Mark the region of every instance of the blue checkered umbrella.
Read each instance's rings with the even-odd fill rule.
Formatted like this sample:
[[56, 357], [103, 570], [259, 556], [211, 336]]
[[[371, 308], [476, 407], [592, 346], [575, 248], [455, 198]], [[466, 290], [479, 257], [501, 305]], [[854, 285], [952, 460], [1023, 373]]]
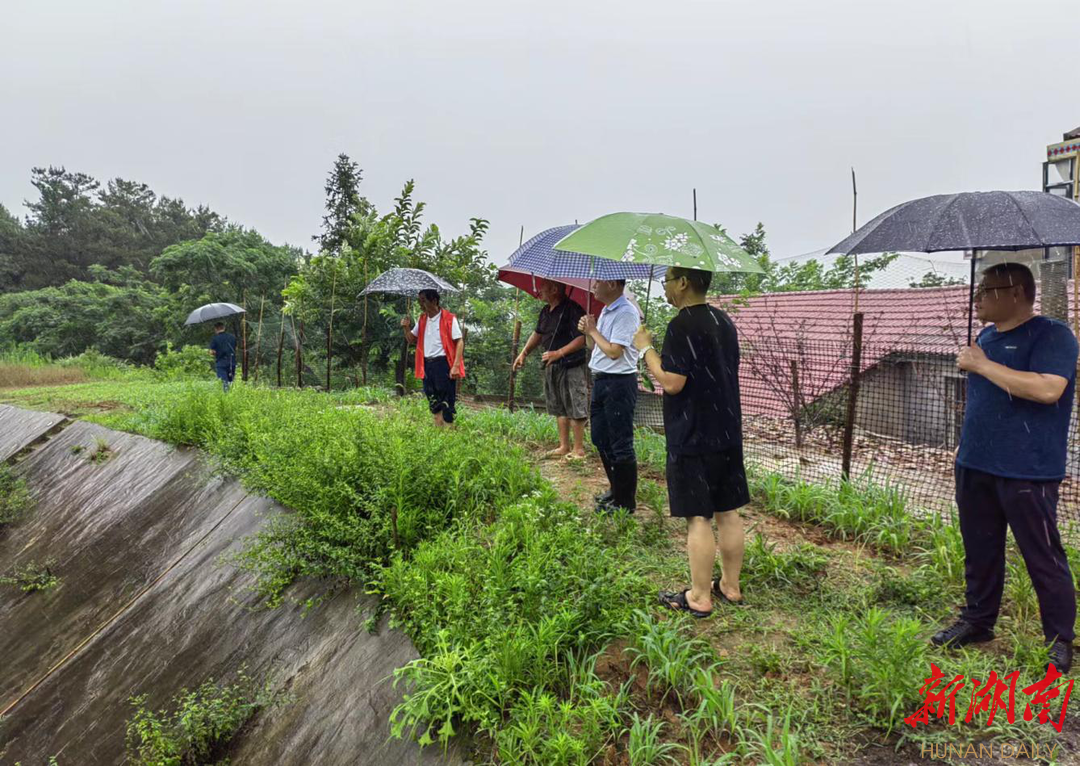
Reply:
[[[577, 224], [556, 227], [543, 231], [523, 244], [510, 256], [508, 267], [543, 277], [563, 277], [599, 280], [648, 279], [652, 276], [654, 267], [648, 264], [626, 263], [585, 255], [580, 253], [555, 250], [554, 245], [579, 227]], [[658, 273], [665, 267], [655, 267]]]

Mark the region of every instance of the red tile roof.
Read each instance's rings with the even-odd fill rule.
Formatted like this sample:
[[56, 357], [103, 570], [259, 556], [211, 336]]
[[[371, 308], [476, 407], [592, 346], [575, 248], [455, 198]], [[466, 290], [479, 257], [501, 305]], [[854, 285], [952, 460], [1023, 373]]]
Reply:
[[[801, 399], [804, 406], [844, 384], [850, 375], [854, 297], [853, 290], [768, 293], [748, 298], [728, 295], [710, 298], [710, 302], [728, 312], [737, 326], [742, 351], [740, 369], [741, 402], [744, 414], [789, 417], [793, 400], [791, 361], [797, 362]], [[967, 340], [968, 286], [952, 286], [939, 288], [862, 290], [859, 295], [859, 310], [864, 314], [861, 368], [864, 373], [890, 355], [902, 354], [954, 355]], [[982, 326], [976, 319], [972, 335], [977, 335]], [[1067, 291], [1071, 303], [1073, 286], [1070, 280]]]
[[[854, 293], [850, 290], [776, 293], [744, 298], [723, 295], [710, 301], [729, 312], [738, 329], [742, 351], [740, 382], [743, 412], [747, 415], [788, 416], [793, 400], [791, 361], [797, 362], [801, 400], [805, 405], [844, 384], [850, 374], [854, 303]], [[906, 353], [953, 355], [966, 341], [968, 292], [967, 286], [913, 289], [862, 290], [859, 295], [859, 310], [864, 314], [861, 370], [866, 371], [891, 354]]]

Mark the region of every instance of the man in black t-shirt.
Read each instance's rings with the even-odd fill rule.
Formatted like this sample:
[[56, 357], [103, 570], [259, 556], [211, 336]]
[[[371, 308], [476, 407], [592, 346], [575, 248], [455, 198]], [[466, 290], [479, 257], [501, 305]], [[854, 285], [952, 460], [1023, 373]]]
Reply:
[[[540, 312], [535, 330], [514, 362], [514, 369], [520, 369], [531, 352], [538, 347], [543, 348], [544, 384], [547, 413], [557, 418], [560, 442], [559, 447], [547, 453], [547, 457], [563, 457], [581, 460], [585, 458], [583, 439], [588, 406], [585, 340], [577, 328], [584, 311], [581, 306], [566, 296], [565, 287], [562, 283], [544, 280], [539, 287], [540, 298], [548, 303]], [[572, 427], [575, 447], [571, 450], [570, 435]]]
[[[705, 303], [711, 272], [670, 267], [664, 282], [667, 300], [680, 310], [667, 329], [662, 352], [655, 351], [649, 331], [641, 328], [633, 339], [649, 371], [663, 388], [663, 410], [667, 447], [667, 483], [671, 515], [688, 519], [687, 545], [692, 587], [678, 593], [661, 592], [659, 601], [669, 607], [701, 618], [711, 614], [713, 597], [730, 604], [742, 601], [739, 581], [744, 549], [743, 525], [737, 509], [750, 501], [743, 460], [742, 425], [738, 378], [739, 352], [737, 331], [726, 313]], [[718, 544], [711, 523], [715, 513], [722, 565], [721, 578], [712, 578]]]
[[234, 378], [235, 373], [237, 340], [235, 336], [225, 331], [225, 325], [222, 321], [215, 324], [215, 334], [210, 343], [208, 351], [210, 355], [214, 357], [216, 375], [222, 381], [223, 389], [227, 393]]

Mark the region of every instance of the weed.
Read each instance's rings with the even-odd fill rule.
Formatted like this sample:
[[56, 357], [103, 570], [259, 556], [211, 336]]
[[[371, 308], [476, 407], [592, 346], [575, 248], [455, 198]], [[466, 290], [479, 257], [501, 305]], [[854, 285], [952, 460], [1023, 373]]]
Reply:
[[21, 566], [17, 566], [7, 574], [0, 577], [0, 585], [8, 585], [26, 593], [49, 590], [59, 585], [60, 579], [52, 571], [56, 561], [49, 560], [41, 564], [31, 562]]
[[113, 451], [107, 440], [100, 436], [94, 438], [94, 446], [87, 454], [87, 460], [96, 465], [102, 464], [112, 457]]
[[632, 724], [624, 730], [624, 734], [628, 734], [627, 753], [631, 766], [649, 766], [662, 763], [675, 763], [676, 761], [672, 754], [680, 749], [676, 744], [662, 742], [663, 720], [654, 720], [651, 715], [643, 719], [635, 712], [632, 718]]
[[626, 650], [632, 658], [631, 666], [636, 667], [643, 662], [649, 671], [648, 687], [661, 693], [663, 699], [673, 692], [682, 703], [685, 694], [693, 688], [693, 681], [697, 670], [703, 667], [712, 670], [712, 650], [704, 640], [689, 637], [684, 634], [685, 620], [676, 618], [660, 621], [648, 613], [636, 611], [633, 616], [633, 640]]
[[828, 558], [818, 547], [804, 543], [797, 548], [786, 552], [778, 552], [776, 543], [769, 543], [762, 534], [756, 532], [744, 549], [744, 574], [747, 584], [762, 589], [776, 587], [792, 587], [804, 592], [817, 587], [824, 574]]
[[885, 610], [873, 606], [858, 618], [843, 614], [834, 615], [829, 623], [829, 631], [820, 641], [819, 661], [835, 673], [837, 680], [858, 716], [869, 723], [891, 732], [919, 699], [913, 679], [921, 678], [928, 667], [926, 660], [927, 644], [921, 636], [922, 624], [910, 618], [891, 618]]
[[785, 715], [782, 726], [777, 726], [772, 714], [765, 712], [764, 717], [764, 732], [760, 727], [740, 726], [738, 736], [742, 744], [741, 750], [754, 762], [768, 766], [796, 766], [800, 761], [800, 751], [799, 738], [791, 730], [790, 711]]
[[154, 711], [146, 707], [147, 695], [141, 695], [129, 699], [136, 712], [127, 724], [127, 746], [129, 762], [142, 766], [178, 766], [197, 763], [216, 763], [226, 751], [230, 741], [245, 723], [261, 710], [285, 702], [285, 698], [272, 692], [269, 682], [261, 685], [255, 683], [240, 669], [237, 683], [231, 686], [219, 685], [209, 680], [193, 691], [183, 689], [173, 700], [173, 711]]
[[0, 464], [0, 530], [6, 525], [13, 524], [24, 519], [32, 508], [32, 498], [25, 482], [22, 478], [15, 475], [7, 465]]

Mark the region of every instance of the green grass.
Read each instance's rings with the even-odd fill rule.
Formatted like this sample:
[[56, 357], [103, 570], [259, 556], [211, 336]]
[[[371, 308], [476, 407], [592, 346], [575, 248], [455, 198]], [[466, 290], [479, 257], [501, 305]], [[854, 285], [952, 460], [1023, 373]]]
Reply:
[[[717, 607], [717, 616], [701, 622], [678, 618], [655, 605], [655, 590], [687, 582], [682, 526], [664, 518], [663, 435], [639, 431], [639, 462], [654, 474], [642, 482], [639, 518], [600, 518], [564, 502], [534, 468], [533, 447], [555, 439], [554, 420], [531, 411], [461, 410], [456, 428], [437, 433], [421, 400], [397, 401], [376, 390], [328, 394], [238, 386], [226, 396], [207, 383], [106, 383], [18, 391], [17, 401], [87, 413], [99, 423], [206, 450], [250, 488], [295, 510], [254, 537], [237, 562], [258, 574], [258, 588], [270, 606], [288, 602], [289, 585], [300, 578], [320, 578], [328, 591], [347, 581], [379, 594], [422, 655], [394, 674], [404, 697], [392, 716], [393, 733], [444, 746], [464, 731], [473, 735], [478, 761], [535, 764], [593, 764], [615, 753], [633, 763], [771, 763], [839, 762], [856, 756], [866, 744], [942, 743], [990, 737], [1000, 741], [1045, 741], [1048, 728], [1023, 723], [985, 728], [985, 715], [965, 726], [912, 728], [904, 722], [922, 703], [917, 692], [935, 662], [946, 674], [980, 678], [1020, 670], [1024, 686], [1042, 677], [1046, 661], [1030, 582], [1012, 549], [998, 639], [991, 645], [950, 654], [928, 646], [928, 635], [954, 617], [963, 593], [963, 545], [952, 518], [910, 516], [902, 490], [867, 475], [832, 485], [806, 485], [749, 467], [755, 505], [778, 520], [749, 530], [742, 581], [748, 608]], [[771, 536], [777, 523], [788, 533]]]

